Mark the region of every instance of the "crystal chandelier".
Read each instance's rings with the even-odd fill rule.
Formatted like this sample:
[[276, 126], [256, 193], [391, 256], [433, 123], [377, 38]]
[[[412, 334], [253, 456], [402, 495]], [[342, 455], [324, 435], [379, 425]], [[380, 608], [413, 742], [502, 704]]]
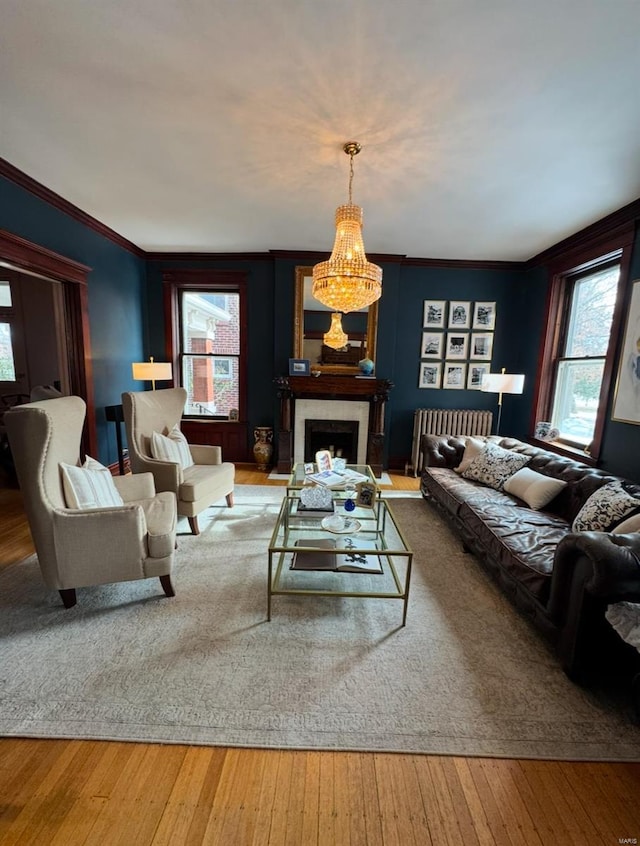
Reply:
[[312, 296], [336, 312], [351, 312], [368, 306], [380, 298], [381, 294], [382, 269], [367, 260], [362, 239], [362, 224], [363, 216], [362, 207], [352, 204], [353, 157], [361, 151], [361, 145], [357, 142], [347, 142], [342, 149], [350, 156], [349, 203], [338, 207], [335, 214], [336, 234], [332, 254], [328, 261], [317, 264], [313, 268]]
[[340, 349], [346, 345], [348, 341], [348, 337], [343, 330], [341, 323], [341, 313], [337, 312], [331, 313], [331, 325], [329, 331], [323, 335], [324, 344], [334, 349]]

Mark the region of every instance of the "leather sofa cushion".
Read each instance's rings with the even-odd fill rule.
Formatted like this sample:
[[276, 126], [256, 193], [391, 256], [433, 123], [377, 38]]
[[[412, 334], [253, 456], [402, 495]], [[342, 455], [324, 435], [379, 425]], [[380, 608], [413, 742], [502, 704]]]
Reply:
[[480, 503], [469, 500], [460, 507], [459, 516], [469, 531], [475, 535], [489, 556], [500, 564], [501, 568], [510, 573], [544, 605], [548, 602], [555, 550], [560, 540], [570, 532], [570, 526], [561, 518], [518, 505], [512, 501], [506, 506], [502, 503], [486, 501]]
[[481, 505], [487, 502], [495, 502], [503, 507], [512, 506], [514, 501], [512, 497], [475, 481], [462, 478], [447, 468], [429, 467], [422, 476], [422, 488], [435, 496], [442, 505], [453, 515], [457, 515], [463, 502], [476, 502]]

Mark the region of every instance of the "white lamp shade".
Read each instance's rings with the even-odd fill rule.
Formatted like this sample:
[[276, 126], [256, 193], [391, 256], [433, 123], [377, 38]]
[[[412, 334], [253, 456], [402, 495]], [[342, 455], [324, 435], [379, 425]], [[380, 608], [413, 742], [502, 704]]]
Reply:
[[149, 381], [163, 381], [172, 379], [172, 367], [171, 363], [166, 363], [151, 361], [147, 362], [132, 363], [132, 375], [134, 380]]
[[483, 375], [481, 386], [481, 391], [496, 393], [522, 394], [524, 387], [524, 374], [491, 373]]

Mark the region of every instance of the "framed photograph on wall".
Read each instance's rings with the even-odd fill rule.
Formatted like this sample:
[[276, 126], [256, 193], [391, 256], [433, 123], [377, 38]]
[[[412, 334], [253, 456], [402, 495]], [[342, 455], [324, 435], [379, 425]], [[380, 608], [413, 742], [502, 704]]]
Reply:
[[490, 364], [486, 363], [486, 364], [471, 362], [468, 367], [467, 386], [468, 390], [481, 390], [482, 379], [484, 375], [490, 373]]
[[421, 362], [419, 373], [419, 388], [434, 388], [439, 389], [441, 385], [442, 364], [433, 362]]
[[451, 301], [449, 305], [449, 318], [448, 327], [451, 329], [469, 329], [471, 324], [471, 303], [468, 301]]
[[465, 389], [465, 386], [467, 365], [457, 362], [446, 361], [444, 366], [443, 381], [443, 388], [448, 389]]
[[489, 330], [493, 331], [495, 329], [496, 309], [496, 302], [476, 302], [474, 308], [473, 329]]
[[440, 300], [424, 300], [423, 323], [424, 329], [443, 329], [445, 325], [446, 301]]
[[634, 280], [632, 284], [632, 293], [625, 327], [623, 344], [616, 381], [612, 414], [612, 420], [639, 425], [640, 421], [640, 280]]
[[444, 334], [440, 332], [423, 331], [422, 335], [421, 354], [421, 358], [430, 358], [443, 359], [443, 346]]
[[471, 336], [469, 358], [473, 360], [490, 360], [492, 356], [493, 337], [493, 333], [472, 333]]
[[468, 333], [449, 332], [447, 333], [446, 354], [446, 359], [466, 359], [469, 339]]

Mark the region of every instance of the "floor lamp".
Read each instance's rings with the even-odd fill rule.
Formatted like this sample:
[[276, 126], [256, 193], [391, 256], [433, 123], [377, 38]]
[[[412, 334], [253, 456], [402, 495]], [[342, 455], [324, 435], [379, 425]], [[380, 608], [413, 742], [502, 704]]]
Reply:
[[148, 362], [132, 363], [132, 375], [134, 380], [151, 381], [153, 390], [155, 391], [155, 381], [172, 380], [172, 367], [171, 363], [155, 362], [152, 356]]
[[498, 414], [495, 434], [499, 434], [502, 409], [502, 397], [504, 393], [515, 394], [522, 394], [524, 386], [524, 374], [507, 374], [504, 367], [500, 373], [491, 373], [483, 375], [481, 386], [481, 391], [494, 393], [498, 393]]

